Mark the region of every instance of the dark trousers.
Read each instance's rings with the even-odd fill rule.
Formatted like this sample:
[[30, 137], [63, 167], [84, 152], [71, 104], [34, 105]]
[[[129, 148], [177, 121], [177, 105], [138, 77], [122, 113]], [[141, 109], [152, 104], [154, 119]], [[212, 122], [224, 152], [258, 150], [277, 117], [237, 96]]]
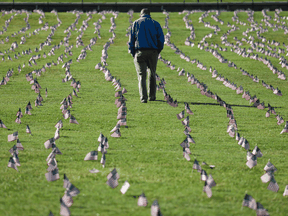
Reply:
[[138, 79], [139, 92], [140, 96], [140, 102], [147, 101], [148, 98], [147, 93], [146, 83], [147, 71], [149, 76], [148, 83], [148, 88], [149, 100], [155, 100], [156, 98], [156, 70], [158, 58], [158, 54], [157, 50], [137, 50], [134, 58], [134, 62], [137, 73]]

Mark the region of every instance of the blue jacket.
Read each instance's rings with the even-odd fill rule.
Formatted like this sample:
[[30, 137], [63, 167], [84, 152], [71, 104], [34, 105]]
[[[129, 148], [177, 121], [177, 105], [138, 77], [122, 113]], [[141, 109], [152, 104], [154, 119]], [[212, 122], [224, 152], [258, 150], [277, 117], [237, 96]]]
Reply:
[[135, 52], [139, 49], [154, 49], [158, 51], [159, 54], [162, 50], [164, 45], [164, 37], [162, 29], [160, 24], [156, 21], [152, 19], [150, 15], [142, 15], [138, 20], [134, 21], [132, 28], [131, 27], [131, 32], [128, 45], [129, 53], [131, 53], [133, 57], [135, 56]]

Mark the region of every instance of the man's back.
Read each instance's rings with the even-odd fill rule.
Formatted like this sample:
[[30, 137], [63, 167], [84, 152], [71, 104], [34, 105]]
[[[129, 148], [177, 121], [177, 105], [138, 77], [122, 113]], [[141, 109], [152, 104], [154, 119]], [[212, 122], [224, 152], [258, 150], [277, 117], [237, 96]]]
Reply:
[[130, 52], [133, 56], [135, 55], [135, 51], [141, 49], [153, 49], [158, 50], [159, 54], [163, 48], [164, 42], [164, 37], [162, 29], [160, 24], [156, 21], [151, 18], [150, 15], [144, 15], [134, 22], [131, 31], [129, 43], [129, 48]]

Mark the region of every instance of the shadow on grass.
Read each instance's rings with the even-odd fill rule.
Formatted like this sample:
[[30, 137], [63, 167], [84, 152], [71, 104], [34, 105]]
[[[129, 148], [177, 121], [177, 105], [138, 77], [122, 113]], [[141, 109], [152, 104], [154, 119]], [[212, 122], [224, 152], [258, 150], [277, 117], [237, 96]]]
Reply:
[[61, 131], [80, 131], [76, 129], [67, 128], [69, 129], [63, 128], [62, 127]]
[[[218, 103], [207, 103], [191, 102], [185, 102], [177, 101], [178, 104], [182, 104], [187, 103], [193, 105], [205, 105], [218, 106], [222, 106]], [[232, 104], [228, 104], [232, 107], [234, 106], [237, 107], [243, 107], [252, 108], [256, 108], [258, 107], [254, 107], [252, 104], [252, 106], [248, 105], [242, 105]], [[167, 101], [163, 100], [154, 100], [158, 102], [163, 102], [167, 103]], [[283, 108], [281, 107], [272, 107], [275, 108]], [[264, 107], [267, 108], [269, 107]]]

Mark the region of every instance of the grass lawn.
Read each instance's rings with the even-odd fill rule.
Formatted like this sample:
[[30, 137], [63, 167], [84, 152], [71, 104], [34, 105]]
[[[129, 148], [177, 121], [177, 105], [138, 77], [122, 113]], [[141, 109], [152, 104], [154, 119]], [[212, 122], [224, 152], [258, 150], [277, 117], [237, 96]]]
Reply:
[[[137, 2], [142, 3], [140, 2], [146, 3], [151, 1], [149, 0], [105, 0], [96, 0], [98, 1], [92, 0], [83, 0], [83, 3], [104, 3], [111, 2], [111, 3], [115, 2], [119, 3], [132, 2]], [[50, 3], [55, 2], [61, 2], [66, 3], [70, 2], [77, 3], [82, 3], [82, 1], [80, 0], [36, 0], [14, 0], [15, 3], [22, 2], [41, 2], [46, 3], [46, 2]], [[200, 1], [194, 0], [184, 0], [186, 1], [178, 0], [151, 0], [152, 3], [167, 2], [172, 2], [170, 3], [177, 2], [181, 3], [183, 2], [187, 3], [198, 2], [202, 3], [204, 2], [211, 3], [209, 2], [216, 3], [217, 1], [218, 0], [198, 0]], [[252, 0], [238, 0], [240, 1], [234, 0], [222, 0], [223, 3], [226, 2], [251, 2], [252, 4]], [[286, 1], [272, 0], [267, 0], [269, 1], [263, 0], [253, 0], [253, 2], [284, 2]], [[0, 0], [0, 2], [13, 2], [13, 0]], [[220, 4], [221, 0], [220, 0], [218, 1]]]
[[[55, 55], [36, 60], [38, 66], [28, 67], [28, 61], [32, 55], [38, 54], [33, 50], [45, 41], [51, 30], [40, 30], [38, 34], [27, 37], [25, 45], [20, 45], [21, 36], [42, 27], [46, 21], [51, 26], [57, 24], [57, 17], [51, 13], [46, 13], [41, 25], [38, 21], [40, 14], [32, 13], [29, 17], [30, 29], [26, 33], [11, 37], [13, 33], [25, 27], [25, 13], [19, 14], [12, 19], [6, 32], [0, 35], [0, 41], [9, 35], [10, 41], [0, 45], [0, 51], [8, 50], [15, 40], [19, 45], [15, 53], [31, 48], [34, 53], [14, 59], [14, 52], [9, 53], [13, 61], [7, 60], [8, 53], [4, 55], [6, 62], [0, 61], [0, 77], [4, 77], [9, 69], [13, 68], [14, 72], [7, 85], [0, 86], [0, 118], [9, 130], [0, 128], [0, 215], [48, 215], [50, 210], [57, 216], [60, 210], [59, 199], [64, 195], [63, 178], [64, 172], [71, 182], [80, 190], [80, 194], [73, 198], [74, 204], [70, 207], [71, 215], [149, 215], [152, 202], [157, 198], [163, 215], [255, 215], [255, 211], [241, 205], [245, 194], [250, 194], [268, 210], [271, 215], [287, 215], [287, 199], [282, 194], [288, 182], [286, 155], [287, 134], [279, 135], [285, 123], [278, 126], [275, 116], [265, 117], [266, 110], [256, 109], [234, 91], [226, 87], [219, 81], [211, 77], [208, 67], [214, 68], [223, 76], [257, 97], [267, 105], [271, 104], [279, 115], [286, 121], [288, 117], [287, 105], [288, 93], [287, 80], [281, 80], [261, 62], [248, 58], [244, 58], [231, 51], [224, 52], [218, 51], [227, 59], [236, 63], [238, 70], [219, 62], [210, 52], [198, 49], [197, 45], [203, 37], [214, 31], [198, 22], [203, 12], [189, 15], [195, 30], [196, 37], [194, 47], [185, 46], [184, 41], [190, 34], [183, 20], [184, 14], [170, 13], [169, 24], [171, 35], [171, 42], [192, 59], [197, 59], [206, 66], [208, 70], [201, 70], [195, 65], [182, 59], [167, 45], [161, 53], [163, 59], [170, 60], [172, 64], [192, 74], [201, 82], [207, 84], [208, 88], [232, 106], [240, 135], [249, 140], [251, 150], [257, 145], [263, 154], [254, 168], [250, 169], [246, 166], [246, 151], [232, 138], [226, 132], [229, 120], [226, 116], [226, 110], [212, 99], [202, 95], [197, 87], [187, 82], [187, 77], [179, 76], [177, 71], [169, 69], [163, 62], [158, 61], [157, 74], [166, 80], [166, 92], [178, 101], [178, 107], [169, 106], [164, 100], [162, 91], [157, 92], [157, 101], [141, 104], [139, 100], [138, 83], [132, 57], [128, 53], [126, 31], [129, 25], [129, 15], [121, 12], [115, 20], [116, 24], [114, 43], [108, 49], [107, 67], [128, 91], [125, 95], [127, 107], [127, 128], [121, 127], [121, 138], [111, 138], [110, 131], [117, 123], [117, 108], [114, 103], [115, 99], [115, 91], [111, 83], [106, 81], [102, 72], [93, 68], [100, 62], [103, 46], [112, 36], [110, 19], [113, 15], [108, 13], [101, 24], [101, 35], [84, 60], [76, 61], [83, 47], [76, 47], [76, 39], [80, 32], [72, 30], [69, 43], [72, 47], [73, 56], [64, 57], [64, 62], [73, 59], [70, 70], [75, 80], [81, 82], [78, 98], [74, 96], [71, 113], [78, 121], [79, 125], [69, 123], [69, 119], [63, 120], [59, 103], [73, 91], [70, 82], [62, 83], [65, 73], [61, 63], [56, 66], [52, 66], [37, 79], [42, 88], [43, 106], [38, 108], [33, 105], [37, 96], [24, 75], [40, 68], [48, 62], [57, 62], [57, 57], [64, 53], [65, 46], [55, 50]], [[44, 147], [44, 142], [54, 136], [56, 128], [54, 126], [62, 117], [64, 127], [60, 131], [60, 139], [55, 141], [63, 155], [56, 155], [60, 177], [58, 181], [48, 182], [45, 177], [47, 166], [45, 161], [51, 150]], [[224, 12], [218, 17], [225, 22], [222, 26], [210, 17], [216, 13], [211, 13], [203, 20], [213, 25], [218, 25], [221, 29], [218, 34], [206, 39], [208, 43], [217, 43], [223, 47], [220, 37], [230, 29], [226, 23], [235, 24], [240, 29], [228, 35], [228, 41], [235, 44], [233, 37], [243, 38], [242, 33], [250, 27], [232, 21], [233, 12]], [[191, 135], [197, 143], [190, 146], [192, 154], [190, 163], [182, 157], [182, 149], [179, 144], [185, 139], [184, 127], [175, 115], [184, 110], [184, 102], [188, 102], [194, 115], [190, 117]], [[75, 13], [59, 13], [59, 19], [63, 22], [52, 37], [51, 46], [45, 46], [39, 54], [47, 53], [66, 36], [64, 32], [76, 19]], [[212, 189], [213, 195], [210, 199], [203, 191], [204, 182], [200, 180], [200, 174], [192, 168], [194, 159], [215, 166], [215, 170], [203, 165], [202, 169], [213, 176], [217, 186]], [[97, 140], [100, 132], [109, 138], [109, 146], [105, 169], [100, 163], [101, 152], [97, 161], [84, 161], [85, 154], [98, 148]], [[7, 167], [10, 155], [9, 150], [16, 142], [7, 142], [7, 135], [19, 131], [19, 138], [25, 150], [19, 153], [20, 164], [19, 172]], [[260, 178], [264, 173], [263, 169], [269, 159], [276, 167], [275, 178], [280, 188], [277, 194], [267, 189], [268, 184], [262, 183]], [[86, 47], [95, 36], [93, 23], [98, 21], [103, 15], [93, 14], [82, 37], [83, 42]], [[275, 41], [287, 43], [287, 37], [282, 29], [274, 32], [271, 28], [262, 24], [270, 30], [260, 35]], [[120, 176], [119, 185], [116, 189], [111, 189], [106, 183], [108, 173], [115, 167]], [[284, 96], [277, 96], [261, 85], [261, 80], [281, 90]], [[143, 191], [148, 199], [148, 207], [137, 207], [137, 198]], [[247, 76], [243, 76], [239, 68], [242, 68], [260, 79], [260, 83], [255, 83]], [[151, 13], [152, 17], [164, 26], [166, 16], [161, 13]], [[279, 58], [268, 57], [272, 64], [287, 75], [287, 70], [279, 65]], [[22, 124], [15, 123], [16, 114], [20, 107], [23, 113]], [[126, 179], [131, 185], [126, 194], [121, 194], [120, 190]], [[247, 13], [238, 13], [239, 21], [249, 23]], [[76, 26], [78, 30], [88, 17], [82, 13]], [[261, 12], [254, 12], [254, 20], [261, 24], [263, 17]], [[6, 21], [12, 14], [0, 15], [0, 26], [4, 26]], [[24, 114], [25, 108], [29, 100], [32, 105], [31, 116]], [[25, 134], [26, 125], [29, 125], [33, 135]], [[16, 68], [24, 63], [26, 66], [19, 74]], [[88, 171], [93, 168], [99, 169], [100, 173], [92, 174]], [[275, 24], [273, 10], [267, 14], [273, 17], [269, 22]], [[254, 31], [247, 34], [255, 37], [255, 41], [260, 41]], [[247, 49], [251, 46], [244, 42], [242, 47]], [[281, 12], [280, 16], [288, 16], [288, 12]], [[134, 13], [133, 20], [138, 18], [140, 14]], [[48, 98], [44, 97], [46, 87], [48, 91]], [[266, 56], [254, 50], [259, 56]], [[168, 29], [163, 29], [165, 35]]]

